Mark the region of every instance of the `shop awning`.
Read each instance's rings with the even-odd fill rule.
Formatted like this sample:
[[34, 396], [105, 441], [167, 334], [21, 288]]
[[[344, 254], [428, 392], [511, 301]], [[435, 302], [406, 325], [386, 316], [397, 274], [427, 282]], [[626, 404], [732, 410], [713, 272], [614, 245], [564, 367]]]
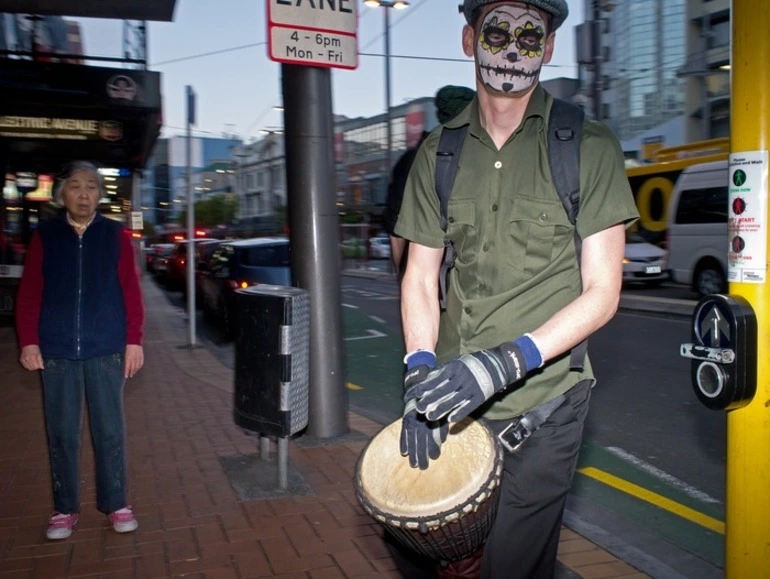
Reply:
[[161, 129], [160, 73], [152, 71], [88, 66], [73, 64], [0, 59], [0, 94], [4, 95], [0, 111], [0, 157], [12, 166], [33, 170], [35, 166], [50, 168], [77, 159], [97, 161], [105, 166], [139, 168], [145, 165]]
[[73, 0], [0, 0], [0, 13], [16, 13], [114, 19], [163, 21], [170, 22], [173, 18], [176, 0], [101, 0], [95, 1]]

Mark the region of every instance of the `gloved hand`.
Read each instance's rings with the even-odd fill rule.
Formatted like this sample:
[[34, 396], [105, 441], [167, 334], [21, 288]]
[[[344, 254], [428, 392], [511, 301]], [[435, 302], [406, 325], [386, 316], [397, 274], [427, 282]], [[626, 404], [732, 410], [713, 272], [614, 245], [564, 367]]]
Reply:
[[470, 414], [496, 393], [525, 377], [530, 370], [539, 367], [543, 364], [542, 354], [530, 336], [526, 334], [512, 342], [506, 342], [495, 348], [482, 350], [461, 356], [429, 373], [427, 378], [415, 386], [407, 393], [410, 398], [417, 398], [416, 409], [430, 421], [436, 421], [448, 416], [448, 421], [453, 423], [461, 420]]
[[416, 398], [410, 395], [411, 387], [423, 381], [435, 366], [436, 358], [434, 353], [422, 350], [410, 353], [405, 357], [406, 371], [404, 379], [405, 395], [405, 406], [400, 437], [400, 452], [402, 456], [408, 456], [411, 467], [423, 470], [428, 468], [430, 459], [436, 460], [440, 455], [440, 444], [446, 440], [448, 432], [448, 424], [445, 420], [439, 423], [429, 421], [416, 410]]

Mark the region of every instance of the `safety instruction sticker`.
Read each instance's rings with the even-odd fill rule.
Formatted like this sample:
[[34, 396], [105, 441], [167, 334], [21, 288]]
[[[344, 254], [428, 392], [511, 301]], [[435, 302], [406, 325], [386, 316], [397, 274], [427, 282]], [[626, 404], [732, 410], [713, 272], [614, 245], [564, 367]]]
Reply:
[[767, 238], [768, 200], [768, 151], [731, 153], [729, 163], [728, 255], [728, 280], [732, 282], [749, 283], [765, 283], [767, 275]]

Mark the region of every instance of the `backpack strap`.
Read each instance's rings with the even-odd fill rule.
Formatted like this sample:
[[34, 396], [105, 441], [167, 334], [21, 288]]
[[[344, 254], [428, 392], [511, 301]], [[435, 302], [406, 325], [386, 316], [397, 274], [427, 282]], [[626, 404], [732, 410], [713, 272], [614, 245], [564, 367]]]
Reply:
[[584, 113], [582, 109], [561, 99], [554, 98], [552, 104], [548, 125], [548, 156], [553, 182], [571, 224], [575, 225], [579, 211], [580, 201], [580, 146]]
[[[446, 233], [448, 222], [447, 224], [448, 205], [459, 165], [459, 159], [465, 137], [468, 129], [468, 124], [452, 129], [445, 127], [442, 130], [436, 154], [435, 185], [440, 207], [440, 223], [442, 230]], [[456, 255], [451, 241], [445, 236], [444, 241], [444, 254], [440, 270], [439, 281], [439, 299], [441, 310], [446, 309], [448, 278], [451, 269], [454, 265]]]
[[[551, 173], [554, 186], [567, 214], [570, 223], [574, 226], [574, 240], [578, 264], [580, 268], [582, 243], [576, 226], [576, 222], [580, 206], [580, 147], [584, 114], [582, 109], [561, 99], [553, 98], [548, 125], [548, 154]], [[582, 371], [587, 347], [587, 339], [571, 349], [570, 369]]]
[[435, 185], [440, 205], [440, 211], [441, 227], [444, 232], [447, 228], [447, 222], [448, 204], [459, 165], [459, 158], [468, 129], [468, 124], [452, 129], [443, 126], [436, 154]]

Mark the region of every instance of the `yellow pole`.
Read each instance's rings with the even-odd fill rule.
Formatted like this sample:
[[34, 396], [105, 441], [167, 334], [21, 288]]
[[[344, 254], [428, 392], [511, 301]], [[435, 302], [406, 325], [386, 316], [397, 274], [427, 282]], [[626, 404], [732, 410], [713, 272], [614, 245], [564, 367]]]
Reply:
[[[757, 315], [757, 394], [747, 406], [728, 412], [726, 503], [726, 579], [770, 578], [770, 333], [769, 328], [770, 280], [763, 283], [730, 282], [730, 294], [742, 296], [748, 300]], [[768, 150], [770, 146], [770, 0], [732, 0], [731, 111], [731, 150], [733, 154]], [[758, 244], [764, 243], [767, 257], [770, 212], [766, 204], [763, 216], [765, 236]], [[767, 267], [766, 258], [764, 263], [757, 263], [756, 268]], [[768, 169], [765, 164], [765, 184]]]

